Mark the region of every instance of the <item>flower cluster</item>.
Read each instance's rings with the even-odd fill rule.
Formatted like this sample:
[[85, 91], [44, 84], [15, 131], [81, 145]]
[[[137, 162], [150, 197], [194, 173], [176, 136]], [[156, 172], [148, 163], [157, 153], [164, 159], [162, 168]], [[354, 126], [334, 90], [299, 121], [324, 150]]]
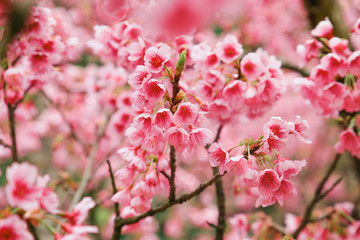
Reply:
[[97, 227], [84, 225], [86, 219], [88, 215], [89, 210], [95, 206], [95, 202], [89, 197], [85, 197], [82, 201], [77, 204], [71, 212], [64, 212], [59, 209], [59, 201], [57, 195], [52, 188], [47, 187], [50, 178], [48, 175], [42, 176], [38, 176], [38, 171], [36, 167], [27, 163], [15, 163], [6, 169], [6, 177], [8, 182], [5, 188], [5, 194], [9, 205], [15, 210], [3, 211], [0, 218], [0, 238], [17, 240], [28, 239], [33, 239], [26, 226], [26, 221], [37, 224], [45, 219], [51, 220], [62, 227], [64, 234], [61, 234], [52, 229], [55, 239], [82, 239], [86, 237], [88, 233], [97, 233]]
[[[256, 207], [263, 206], [263, 207], [278, 203], [283, 206], [284, 200], [293, 196], [296, 192], [294, 184], [289, 178], [299, 174], [301, 170], [306, 164], [306, 160], [291, 160], [282, 156], [278, 151], [282, 149], [290, 134], [294, 135], [299, 140], [308, 143], [310, 142], [305, 135], [308, 128], [307, 122], [298, 117], [295, 122], [287, 122], [278, 117], [273, 117], [264, 125], [264, 135], [257, 140], [249, 139], [244, 141], [228, 150], [225, 150], [223, 146], [219, 143], [213, 143], [209, 149], [209, 162], [212, 167], [218, 167], [221, 174], [231, 171], [237, 176], [238, 184], [245, 188], [256, 188], [259, 196], [255, 205]], [[272, 162], [271, 152], [276, 153], [276, 160]]]
[[304, 64], [309, 62], [312, 59], [318, 59], [319, 63], [312, 69], [309, 77], [305, 78], [299, 78], [294, 81], [301, 87], [301, 93], [318, 109], [319, 113], [325, 117], [330, 117], [334, 118], [338, 117], [340, 111], [345, 111], [349, 113], [359, 112], [360, 108], [360, 96], [359, 83], [358, 79], [360, 75], [359, 67], [360, 65], [360, 51], [351, 51], [349, 47], [349, 42], [348, 40], [333, 36], [333, 27], [329, 19], [325, 19], [318, 24], [311, 32], [313, 39], [307, 41], [305, 45], [299, 45], [297, 50], [302, 55]]

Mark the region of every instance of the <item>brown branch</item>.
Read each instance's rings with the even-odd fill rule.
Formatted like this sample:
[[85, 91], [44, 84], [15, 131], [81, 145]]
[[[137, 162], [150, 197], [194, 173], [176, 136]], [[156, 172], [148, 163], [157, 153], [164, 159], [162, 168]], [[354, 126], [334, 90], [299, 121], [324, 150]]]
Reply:
[[170, 146], [170, 162], [171, 172], [169, 180], [170, 187], [169, 200], [171, 202], [175, 200], [176, 196], [176, 186], [175, 181], [176, 163], [176, 151], [174, 147], [175, 146]]
[[301, 69], [289, 63], [282, 61], [282, 66], [280, 67], [287, 69], [298, 73], [303, 77], [308, 77], [309, 75], [309, 73], [303, 69]]
[[11, 149], [12, 148], [11, 145], [9, 145], [3, 142], [4, 141], [0, 139], [0, 145], [1, 145], [7, 148]]
[[[321, 193], [323, 189], [325, 184], [329, 178], [330, 176], [334, 171], [335, 170], [341, 156], [341, 154], [336, 154], [335, 158], [331, 164], [323, 178], [319, 183], [316, 190], [313, 198], [310, 203], [307, 207], [304, 213], [304, 216], [299, 226], [294, 232], [292, 235], [296, 239], [299, 234], [306, 226], [309, 222], [310, 221], [312, 212], [315, 206], [321, 199], [325, 197], [325, 195]], [[334, 185], [335, 185], [342, 179], [340, 179], [329, 189], [333, 189]], [[329, 190], [325, 192], [329, 193]]]
[[170, 183], [170, 176], [164, 171], [160, 171], [160, 173], [164, 175], [168, 180]]
[[[219, 240], [223, 239], [224, 234], [226, 225], [225, 218], [226, 209], [225, 208], [225, 196], [223, 187], [223, 183], [221, 178], [219, 178], [215, 183], [216, 195], [217, 199], [218, 213], [218, 223], [215, 229], [216, 229], [216, 235], [215, 240]], [[222, 132], [223, 127], [221, 124], [218, 128], [217, 133], [213, 142], [217, 142], [220, 138], [221, 130]], [[219, 174], [219, 168], [217, 167], [213, 167], [213, 174], [214, 176], [218, 174]], [[212, 145], [208, 144], [207, 143], [206, 148], [207, 150]]]
[[71, 211], [74, 207], [79, 201], [83, 194], [89, 181], [91, 176], [91, 172], [94, 160], [98, 149], [99, 143], [101, 139], [105, 134], [105, 131], [111, 118], [112, 114], [113, 113], [109, 113], [106, 117], [105, 121], [98, 132], [94, 143], [93, 144], [91, 151], [86, 164], [84, 173], [80, 183], [79, 187], [75, 193], [73, 200], [71, 203], [69, 210]]
[[136, 223], [141, 220], [149, 216], [152, 216], [160, 212], [162, 212], [171, 207], [175, 205], [180, 204], [189, 200], [198, 195], [217, 180], [222, 177], [220, 174], [216, 174], [218, 175], [213, 176], [210, 180], [202, 184], [196, 189], [192, 192], [187, 194], [184, 194], [179, 197], [172, 202], [167, 202], [160, 206], [155, 208], [153, 208], [146, 212], [137, 216], [123, 219], [117, 223], [121, 226]]
[[27, 226], [29, 231], [32, 235], [34, 238], [34, 240], [40, 240], [40, 239], [37, 234], [35, 226], [29, 221], [25, 222], [27, 223]]
[[[119, 240], [121, 235], [121, 229], [118, 225], [117, 222], [119, 221], [120, 217], [119, 203], [115, 202], [114, 205], [114, 209], [116, 217], [115, 216], [114, 225], [114, 231], [111, 240]], [[114, 196], [117, 192], [115, 181], [112, 169], [111, 164], [109, 160], [107, 160], [107, 163], [109, 168], [109, 172], [111, 180], [112, 188]]]
[[[225, 218], [226, 209], [225, 208], [225, 196], [223, 187], [223, 183], [221, 178], [219, 178], [215, 183], [216, 195], [217, 199], [218, 213], [218, 222], [216, 230], [216, 235], [215, 239], [218, 240], [222, 240], [224, 235], [226, 225]], [[219, 168], [217, 167], [213, 167], [213, 175], [215, 176], [219, 174]]]
[[12, 159], [13, 162], [17, 162], [19, 161], [18, 156], [16, 139], [16, 135], [15, 118], [15, 112], [16, 108], [10, 104], [7, 104], [8, 112], [9, 127], [10, 131], [10, 135], [12, 143], [11, 145]]

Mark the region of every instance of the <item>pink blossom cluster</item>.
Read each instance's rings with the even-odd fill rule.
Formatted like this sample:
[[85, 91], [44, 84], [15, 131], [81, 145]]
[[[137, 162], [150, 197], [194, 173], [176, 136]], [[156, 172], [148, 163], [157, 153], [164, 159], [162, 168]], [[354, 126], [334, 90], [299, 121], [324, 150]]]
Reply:
[[243, 52], [242, 45], [239, 43], [234, 35], [227, 35], [224, 39], [216, 44], [215, 50], [206, 44], [200, 44], [193, 47], [194, 57], [195, 67], [202, 71], [202, 75], [194, 86], [194, 93], [201, 98], [208, 101], [210, 109], [210, 117], [222, 123], [226, 123], [241, 116], [245, 116], [249, 118], [253, 118], [261, 115], [272, 107], [276, 101], [280, 98], [284, 89], [284, 77], [280, 68], [282, 63], [262, 49], [247, 54], [239, 59]]
[[[50, 180], [49, 175], [39, 176], [38, 171], [36, 167], [25, 162], [26, 163], [13, 163], [6, 171], [7, 184], [5, 187], [5, 192], [6, 198], [10, 206], [17, 210], [9, 212], [7, 217], [0, 219], [0, 238], [18, 240], [29, 239], [33, 239], [26, 226], [26, 221], [37, 224], [43, 220], [48, 219], [60, 225], [65, 233], [52, 232], [57, 240], [64, 239], [87, 239], [87, 233], [97, 233], [97, 227], [84, 225], [86, 219], [88, 215], [89, 210], [95, 206], [95, 202], [89, 197], [85, 197], [82, 201], [77, 204], [71, 212], [64, 212], [58, 208], [59, 204], [58, 196], [51, 187], [47, 187]], [[64, 219], [62, 220], [54, 217], [56, 216]]]
[[[311, 239], [333, 239], [350, 240], [360, 238], [359, 229], [360, 225], [358, 221], [351, 218], [351, 212], [354, 207], [353, 203], [347, 202], [341, 202], [334, 205], [334, 207], [330, 207], [325, 210], [316, 212], [314, 216], [323, 216], [328, 215], [328, 217], [320, 221], [316, 222], [309, 227], [305, 228], [296, 239], [300, 240]], [[282, 234], [277, 228], [277, 224], [268, 216], [263, 213], [257, 212], [259, 213], [243, 214], [237, 214], [229, 218], [229, 223], [231, 229], [225, 237], [225, 239], [261, 239], [270, 236], [274, 239], [284, 239]], [[301, 219], [295, 215], [290, 213], [285, 213], [285, 232], [289, 237], [294, 232], [299, 225]], [[345, 227], [348, 223], [349, 227]]]
[[360, 51], [351, 51], [349, 47], [349, 42], [348, 40], [333, 36], [333, 26], [328, 18], [318, 24], [311, 32], [314, 38], [307, 41], [305, 45], [298, 45], [298, 51], [302, 56], [305, 65], [312, 59], [316, 59], [320, 61], [311, 71], [310, 76], [306, 78], [299, 78], [295, 80], [301, 89], [301, 93], [316, 107], [321, 115], [334, 118], [338, 117], [340, 111], [345, 111], [349, 113], [359, 112], [360, 108], [360, 96], [359, 83], [358, 79], [360, 75], [359, 67], [360, 65]]
[[[299, 140], [308, 143], [310, 142], [305, 135], [309, 127], [306, 121], [298, 117], [295, 122], [287, 122], [278, 117], [273, 117], [264, 125], [264, 135], [257, 140], [246, 140], [226, 151], [220, 143], [213, 143], [209, 149], [209, 162], [212, 167], [218, 167], [221, 174], [231, 171], [237, 176], [238, 184], [245, 188], [253, 188], [257, 190], [258, 194], [258, 198], [255, 204], [256, 207], [262, 206], [264, 207], [278, 203], [283, 206], [285, 200], [292, 197], [296, 192], [294, 184], [289, 178], [299, 174], [302, 169], [306, 164], [306, 160], [291, 160], [282, 156], [278, 151], [282, 149], [288, 139], [290, 134], [294, 135]], [[271, 152], [276, 153], [276, 160], [272, 161]]]

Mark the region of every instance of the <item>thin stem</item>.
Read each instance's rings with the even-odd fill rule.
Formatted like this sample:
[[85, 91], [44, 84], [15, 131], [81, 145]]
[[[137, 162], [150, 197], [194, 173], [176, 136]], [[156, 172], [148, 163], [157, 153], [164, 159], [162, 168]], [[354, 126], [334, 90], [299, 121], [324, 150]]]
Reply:
[[[216, 230], [216, 235], [215, 239], [218, 240], [222, 240], [224, 235], [226, 225], [225, 218], [226, 209], [225, 208], [225, 196], [223, 187], [223, 183], [221, 178], [219, 178], [215, 183], [217, 201], [218, 211], [218, 222]], [[220, 173], [219, 172], [219, 168], [214, 166], [213, 171], [213, 175], [215, 176]]]
[[145, 218], [149, 216], [152, 216], [160, 212], [162, 212], [171, 207], [175, 205], [180, 204], [189, 200], [198, 195], [217, 180], [222, 177], [220, 174], [216, 174], [218, 175], [213, 176], [210, 180], [202, 184], [196, 189], [192, 192], [187, 194], [184, 194], [179, 197], [173, 201], [171, 202], [167, 202], [160, 206], [155, 208], [153, 208], [146, 212], [137, 216], [123, 219], [117, 223], [121, 226], [136, 223]]
[[105, 131], [108, 124], [111, 118], [112, 114], [108, 114], [102, 126], [97, 135], [89, 156], [81, 182], [79, 187], [75, 193], [73, 200], [71, 204], [69, 209], [71, 212], [74, 207], [79, 201], [83, 194], [89, 181], [91, 176], [91, 172], [94, 160], [95, 159], [99, 144], [101, 138], [105, 135]]
[[85, 155], [89, 155], [89, 154], [86, 143], [80, 139], [77, 135], [73, 126], [68, 120], [65, 113], [61, 108], [61, 107], [56, 104], [42, 89], [40, 92], [50, 104], [51, 105], [59, 112], [64, 122], [65, 123], [67, 124], [70, 130], [70, 136], [80, 144], [85, 154]]
[[0, 145], [4, 146], [4, 147], [12, 149], [10, 148], [12, 148], [11, 145], [9, 145], [5, 143], [0, 139]]
[[29, 221], [27, 221], [27, 226], [29, 231], [32, 235], [34, 238], [34, 240], [40, 240], [40, 239], [37, 234], [36, 229], [33, 224]]
[[16, 108], [14, 108], [11, 104], [7, 104], [8, 110], [8, 114], [10, 133], [12, 143], [11, 147], [12, 157], [12, 161], [15, 162], [19, 162], [17, 150], [16, 136], [15, 123], [15, 112]]
[[169, 202], [171, 202], [175, 200], [176, 196], [176, 186], [175, 181], [176, 163], [176, 151], [174, 147], [175, 146], [170, 146], [170, 162], [171, 172], [169, 180], [170, 188], [169, 198]]
[[[318, 202], [326, 196], [325, 193], [327, 194], [331, 191], [327, 191], [323, 194], [321, 193], [323, 189], [325, 184], [329, 178], [330, 176], [334, 171], [335, 170], [341, 156], [341, 154], [336, 154], [335, 158], [330, 166], [327, 171], [323, 178], [319, 183], [316, 190], [313, 198], [310, 203], [307, 207], [305, 211], [304, 216], [299, 226], [294, 232], [292, 235], [296, 239], [300, 233], [306, 226], [310, 221], [313, 209]], [[342, 179], [337, 180], [330, 189], [332, 190], [341, 180]]]
[[[121, 227], [118, 226], [117, 223], [119, 221], [120, 215], [119, 205], [116, 201], [114, 204], [114, 209], [116, 217], [115, 216], [114, 225], [114, 231], [111, 240], [119, 240], [121, 235]], [[117, 192], [115, 181], [112, 169], [111, 164], [109, 160], [107, 160], [107, 164], [108, 164], [111, 181], [112, 186], [113, 194], [116, 194]]]
[[285, 62], [282, 61], [282, 66], [280, 67], [287, 69], [298, 73], [303, 77], [308, 77], [309, 75], [309, 73], [303, 69], [301, 69], [289, 63]]

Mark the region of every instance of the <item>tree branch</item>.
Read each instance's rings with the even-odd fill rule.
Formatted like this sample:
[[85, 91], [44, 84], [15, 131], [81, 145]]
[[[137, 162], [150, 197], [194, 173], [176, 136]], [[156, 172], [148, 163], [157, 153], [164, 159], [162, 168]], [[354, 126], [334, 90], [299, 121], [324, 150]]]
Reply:
[[169, 208], [175, 205], [180, 204], [189, 200], [198, 195], [217, 180], [222, 177], [220, 174], [218, 174], [214, 176], [208, 181], [203, 184], [200, 184], [200, 186], [192, 192], [187, 194], [184, 194], [179, 197], [173, 201], [171, 202], [169, 201], [158, 207], [150, 209], [150, 210], [144, 213], [137, 216], [123, 219], [117, 223], [121, 226], [136, 223], [141, 220], [147, 217], [152, 216]]
[[16, 110], [11, 104], [7, 104], [8, 112], [9, 127], [10, 131], [10, 135], [12, 143], [11, 145], [12, 159], [13, 162], [19, 162], [17, 150], [16, 136], [15, 123], [15, 110]]
[[309, 75], [309, 73], [303, 69], [301, 69], [287, 62], [282, 61], [282, 66], [280, 67], [287, 69], [298, 73], [303, 77], [308, 77]]
[[313, 198], [310, 203], [307, 207], [305, 211], [304, 216], [298, 228], [294, 231], [293, 236], [296, 239], [301, 231], [304, 229], [309, 222], [311, 217], [312, 212], [315, 206], [320, 200], [326, 196], [327, 195], [323, 195], [326, 193], [326, 194], [330, 192], [329, 190], [334, 188], [341, 180], [342, 179], [338, 179], [331, 188], [324, 193], [323, 194], [321, 193], [323, 189], [325, 184], [329, 178], [330, 176], [334, 171], [335, 170], [341, 156], [341, 154], [336, 154], [335, 158], [330, 166], [327, 171], [323, 178], [319, 183], [316, 190]]
[[92, 166], [98, 149], [99, 143], [101, 139], [105, 134], [105, 131], [110, 120], [112, 115], [112, 113], [111, 113], [106, 116], [106, 117], [105, 121], [97, 134], [96, 138], [91, 150], [85, 169], [81, 182], [79, 187], [75, 193], [73, 200], [71, 203], [69, 210], [71, 211], [78, 202], [82, 196], [84, 192], [88, 182], [90, 179]]
[[175, 181], [176, 163], [176, 152], [174, 146], [170, 146], [170, 162], [171, 172], [169, 180], [170, 187], [169, 200], [171, 202], [175, 200], [176, 196], [176, 186]]
[[[111, 240], [119, 240], [121, 235], [121, 227], [117, 226], [118, 225], [117, 222], [118, 222], [120, 218], [120, 214], [119, 205], [116, 201], [114, 204], [114, 209], [116, 217], [115, 216], [114, 223], [114, 231]], [[112, 169], [111, 164], [109, 160], [107, 160], [107, 163], [109, 168], [109, 172], [111, 180], [112, 188], [114, 196], [117, 192], [115, 181]]]

